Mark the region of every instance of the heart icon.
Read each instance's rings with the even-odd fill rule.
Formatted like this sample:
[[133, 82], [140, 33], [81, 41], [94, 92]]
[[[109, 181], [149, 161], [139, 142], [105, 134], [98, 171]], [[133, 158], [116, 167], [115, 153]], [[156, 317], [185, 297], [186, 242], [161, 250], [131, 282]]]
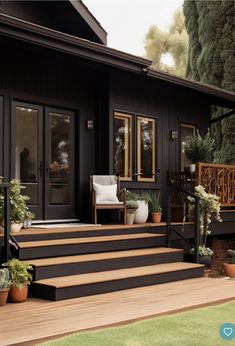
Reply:
[[223, 330], [224, 334], [228, 337], [233, 333], [233, 329], [231, 328], [224, 328]]

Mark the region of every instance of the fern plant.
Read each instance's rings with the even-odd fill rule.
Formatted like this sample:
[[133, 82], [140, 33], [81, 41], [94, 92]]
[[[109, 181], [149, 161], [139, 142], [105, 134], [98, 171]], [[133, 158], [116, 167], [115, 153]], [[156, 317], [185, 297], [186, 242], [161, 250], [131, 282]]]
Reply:
[[207, 133], [203, 138], [200, 134], [198, 130], [196, 131], [195, 135], [188, 138], [185, 144], [184, 148], [185, 154], [189, 160], [193, 163], [200, 162], [210, 162], [211, 160], [211, 155], [213, 151], [214, 143], [214, 139], [211, 138], [209, 128]]

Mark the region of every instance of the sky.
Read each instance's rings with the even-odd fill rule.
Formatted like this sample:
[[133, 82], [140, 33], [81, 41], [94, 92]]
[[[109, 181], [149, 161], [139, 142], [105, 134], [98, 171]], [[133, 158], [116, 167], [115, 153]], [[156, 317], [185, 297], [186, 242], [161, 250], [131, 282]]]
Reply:
[[172, 20], [175, 10], [181, 7], [183, 3], [183, 0], [83, 0], [83, 2], [104, 28], [108, 34], [108, 46], [120, 50], [136, 55], [143, 56], [144, 54], [144, 38], [151, 24], [152, 25], [156, 25], [162, 30], [167, 30]]

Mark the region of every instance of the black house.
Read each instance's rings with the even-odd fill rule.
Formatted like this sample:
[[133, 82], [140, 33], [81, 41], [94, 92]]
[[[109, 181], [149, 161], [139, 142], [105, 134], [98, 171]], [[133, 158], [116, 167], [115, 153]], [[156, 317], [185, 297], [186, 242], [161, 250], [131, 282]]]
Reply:
[[187, 136], [193, 133], [197, 127], [203, 134], [209, 126], [211, 105], [219, 105], [228, 109], [234, 109], [235, 101], [235, 94], [212, 87], [157, 71], [150, 70], [151, 61], [107, 47], [106, 42], [107, 34], [81, 1], [0, 1], [0, 144], [0, 173], [7, 181], [11, 178], [19, 178], [26, 187], [26, 192], [30, 197], [30, 209], [36, 213], [36, 219], [42, 220], [57, 219], [87, 219], [89, 199], [89, 176], [93, 174], [119, 174], [127, 188], [142, 189], [160, 189], [164, 199], [167, 170], [178, 171], [184, 167], [185, 158], [182, 150], [182, 144]]

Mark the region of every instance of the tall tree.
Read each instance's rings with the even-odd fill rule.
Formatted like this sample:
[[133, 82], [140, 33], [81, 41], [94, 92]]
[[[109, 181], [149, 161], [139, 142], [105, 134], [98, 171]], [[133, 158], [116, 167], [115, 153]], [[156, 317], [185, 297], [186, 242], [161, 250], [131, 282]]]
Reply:
[[[152, 25], [146, 35], [145, 40], [145, 56], [153, 61], [152, 66], [153, 68], [158, 69], [174, 74], [181, 76], [185, 76], [185, 69], [187, 58], [188, 40], [188, 36], [184, 24], [184, 16], [182, 10], [177, 10], [174, 15], [173, 22], [168, 31], [161, 31], [156, 25]], [[167, 64], [164, 60], [166, 53], [170, 55], [173, 61], [172, 65]]]
[[[189, 35], [189, 47], [186, 77], [196, 80], [235, 92], [235, 1], [225, 0], [227, 1], [215, 1], [185, 0], [183, 6], [185, 18], [185, 25]], [[235, 116], [230, 117], [212, 126], [212, 133], [216, 142], [215, 160], [224, 163], [235, 163]], [[212, 116], [216, 117], [222, 110], [218, 107], [213, 107]]]

